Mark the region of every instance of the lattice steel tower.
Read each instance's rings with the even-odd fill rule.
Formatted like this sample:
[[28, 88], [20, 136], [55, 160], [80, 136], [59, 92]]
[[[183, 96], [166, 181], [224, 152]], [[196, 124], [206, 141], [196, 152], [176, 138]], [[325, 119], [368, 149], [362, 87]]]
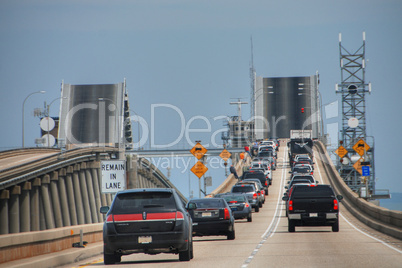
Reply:
[[[341, 34], [339, 34], [340, 67], [341, 69], [341, 84], [336, 84], [336, 93], [342, 94], [342, 123], [340, 143], [347, 151], [347, 156], [338, 159], [338, 169], [346, 184], [354, 191], [359, 192], [363, 186], [368, 186], [368, 192], [371, 193], [374, 191], [374, 143], [372, 137], [369, 141], [366, 132], [366, 118], [365, 114], [366, 110], [365, 97], [366, 93], [371, 93], [371, 84], [365, 84], [365, 69], [366, 65], [365, 56], [365, 32], [363, 32], [363, 45], [353, 53], [344, 48], [341, 43]], [[368, 179], [366, 185], [362, 185], [362, 176], [356, 168], [355, 161], [359, 161], [370, 162], [371, 168], [371, 175]], [[359, 140], [363, 140], [370, 146], [369, 150], [365, 151], [361, 159], [357, 160], [359, 156], [356, 152], [353, 147]]]

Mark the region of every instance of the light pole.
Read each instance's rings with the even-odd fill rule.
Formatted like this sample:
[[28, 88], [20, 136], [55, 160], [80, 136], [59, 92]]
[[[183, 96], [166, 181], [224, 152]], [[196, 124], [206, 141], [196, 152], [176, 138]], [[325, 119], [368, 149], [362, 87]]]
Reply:
[[39, 93], [43, 94], [47, 92], [45, 91], [37, 91], [32, 93], [31, 93], [24, 99], [22, 107], [22, 145], [23, 149], [25, 147], [24, 140], [24, 109], [26, 108], [24, 108], [26, 100], [31, 96], [35, 94], [39, 94]]
[[138, 130], [138, 150], [140, 150], [140, 118], [139, 116], [134, 110], [130, 109], [130, 111], [131, 111], [137, 116]]

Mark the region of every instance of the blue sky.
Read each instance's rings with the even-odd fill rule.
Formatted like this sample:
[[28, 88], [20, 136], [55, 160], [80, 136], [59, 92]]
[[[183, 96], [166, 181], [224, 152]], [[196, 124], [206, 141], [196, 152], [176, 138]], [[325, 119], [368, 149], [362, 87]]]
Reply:
[[[2, 132], [0, 142], [0, 150], [21, 147], [22, 133], [22, 102], [30, 92], [46, 90], [45, 94], [35, 94], [28, 99], [25, 106], [25, 144], [34, 147], [34, 139], [39, 137], [39, 120], [32, 116], [33, 109], [60, 97], [60, 85], [62, 81], [71, 84], [91, 84], [120, 83], [126, 78], [131, 108], [149, 122], [151, 115], [151, 104], [171, 104], [183, 111], [187, 123], [193, 116], [204, 116], [212, 121], [212, 129], [222, 128], [222, 121], [212, 119], [218, 116], [236, 114], [236, 107], [228, 104], [232, 98], [249, 98], [250, 36], [254, 44], [254, 65], [258, 75], [266, 77], [309, 76], [319, 71], [321, 81], [320, 88], [325, 105], [340, 99], [334, 92], [334, 85], [340, 81], [338, 34], [342, 33], [344, 47], [356, 51], [362, 44], [362, 32], [366, 31], [366, 82], [371, 82], [373, 91], [367, 98], [367, 132], [376, 139], [376, 152], [377, 188], [402, 192], [402, 184], [397, 167], [402, 147], [398, 139], [402, 126], [400, 118], [402, 47], [402, 2], [398, 0], [278, 1], [240, 1], [236, 0], [210, 1], [191, 1], [185, 0], [163, 1], [4, 1], [0, 1], [0, 91]], [[174, 111], [161, 108], [156, 114], [155, 141], [159, 143], [174, 141], [179, 134], [180, 120]], [[183, 189], [188, 189], [188, 174], [172, 170], [172, 176]], [[224, 174], [221, 170], [209, 170], [216, 186], [223, 180]], [[191, 139], [209, 140], [208, 133], [190, 135]], [[51, 106], [51, 116], [58, 114], [58, 101]], [[204, 122], [199, 119], [192, 127], [206, 128]], [[249, 116], [249, 106], [243, 106], [244, 116]], [[325, 123], [336, 123], [340, 116]], [[185, 140], [177, 146], [187, 147]], [[192, 185], [198, 184], [194, 175]]]

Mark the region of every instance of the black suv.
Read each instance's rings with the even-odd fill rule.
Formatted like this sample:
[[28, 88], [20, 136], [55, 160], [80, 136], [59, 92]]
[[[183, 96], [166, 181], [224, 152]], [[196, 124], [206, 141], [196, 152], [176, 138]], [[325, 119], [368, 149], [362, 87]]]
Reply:
[[104, 251], [104, 264], [113, 264], [121, 261], [121, 256], [136, 253], [156, 254], [163, 253], [168, 253], [179, 254], [180, 261], [188, 261], [193, 258], [192, 221], [182, 202], [174, 189], [135, 189], [118, 192], [115, 197], [110, 208], [106, 207], [101, 207], [101, 213], [107, 213], [103, 229]]

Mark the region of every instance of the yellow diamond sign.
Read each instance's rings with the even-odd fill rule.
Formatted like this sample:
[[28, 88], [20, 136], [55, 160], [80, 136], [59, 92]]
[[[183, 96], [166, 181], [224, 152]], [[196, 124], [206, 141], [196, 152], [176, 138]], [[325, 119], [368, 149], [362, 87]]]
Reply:
[[197, 159], [201, 159], [207, 151], [208, 150], [204, 147], [198, 142], [197, 143], [190, 151]]
[[341, 158], [342, 158], [349, 152], [346, 150], [347, 149], [342, 146], [342, 145], [334, 152]]
[[191, 169], [192, 172], [199, 178], [201, 178], [205, 173], [208, 169], [201, 161], [198, 161]]
[[367, 152], [370, 148], [369, 144], [368, 146], [367, 144], [364, 140], [360, 139], [352, 148], [361, 156], [363, 156], [365, 152]]
[[225, 149], [224, 149], [219, 156], [226, 162], [231, 156], [231, 153]]

